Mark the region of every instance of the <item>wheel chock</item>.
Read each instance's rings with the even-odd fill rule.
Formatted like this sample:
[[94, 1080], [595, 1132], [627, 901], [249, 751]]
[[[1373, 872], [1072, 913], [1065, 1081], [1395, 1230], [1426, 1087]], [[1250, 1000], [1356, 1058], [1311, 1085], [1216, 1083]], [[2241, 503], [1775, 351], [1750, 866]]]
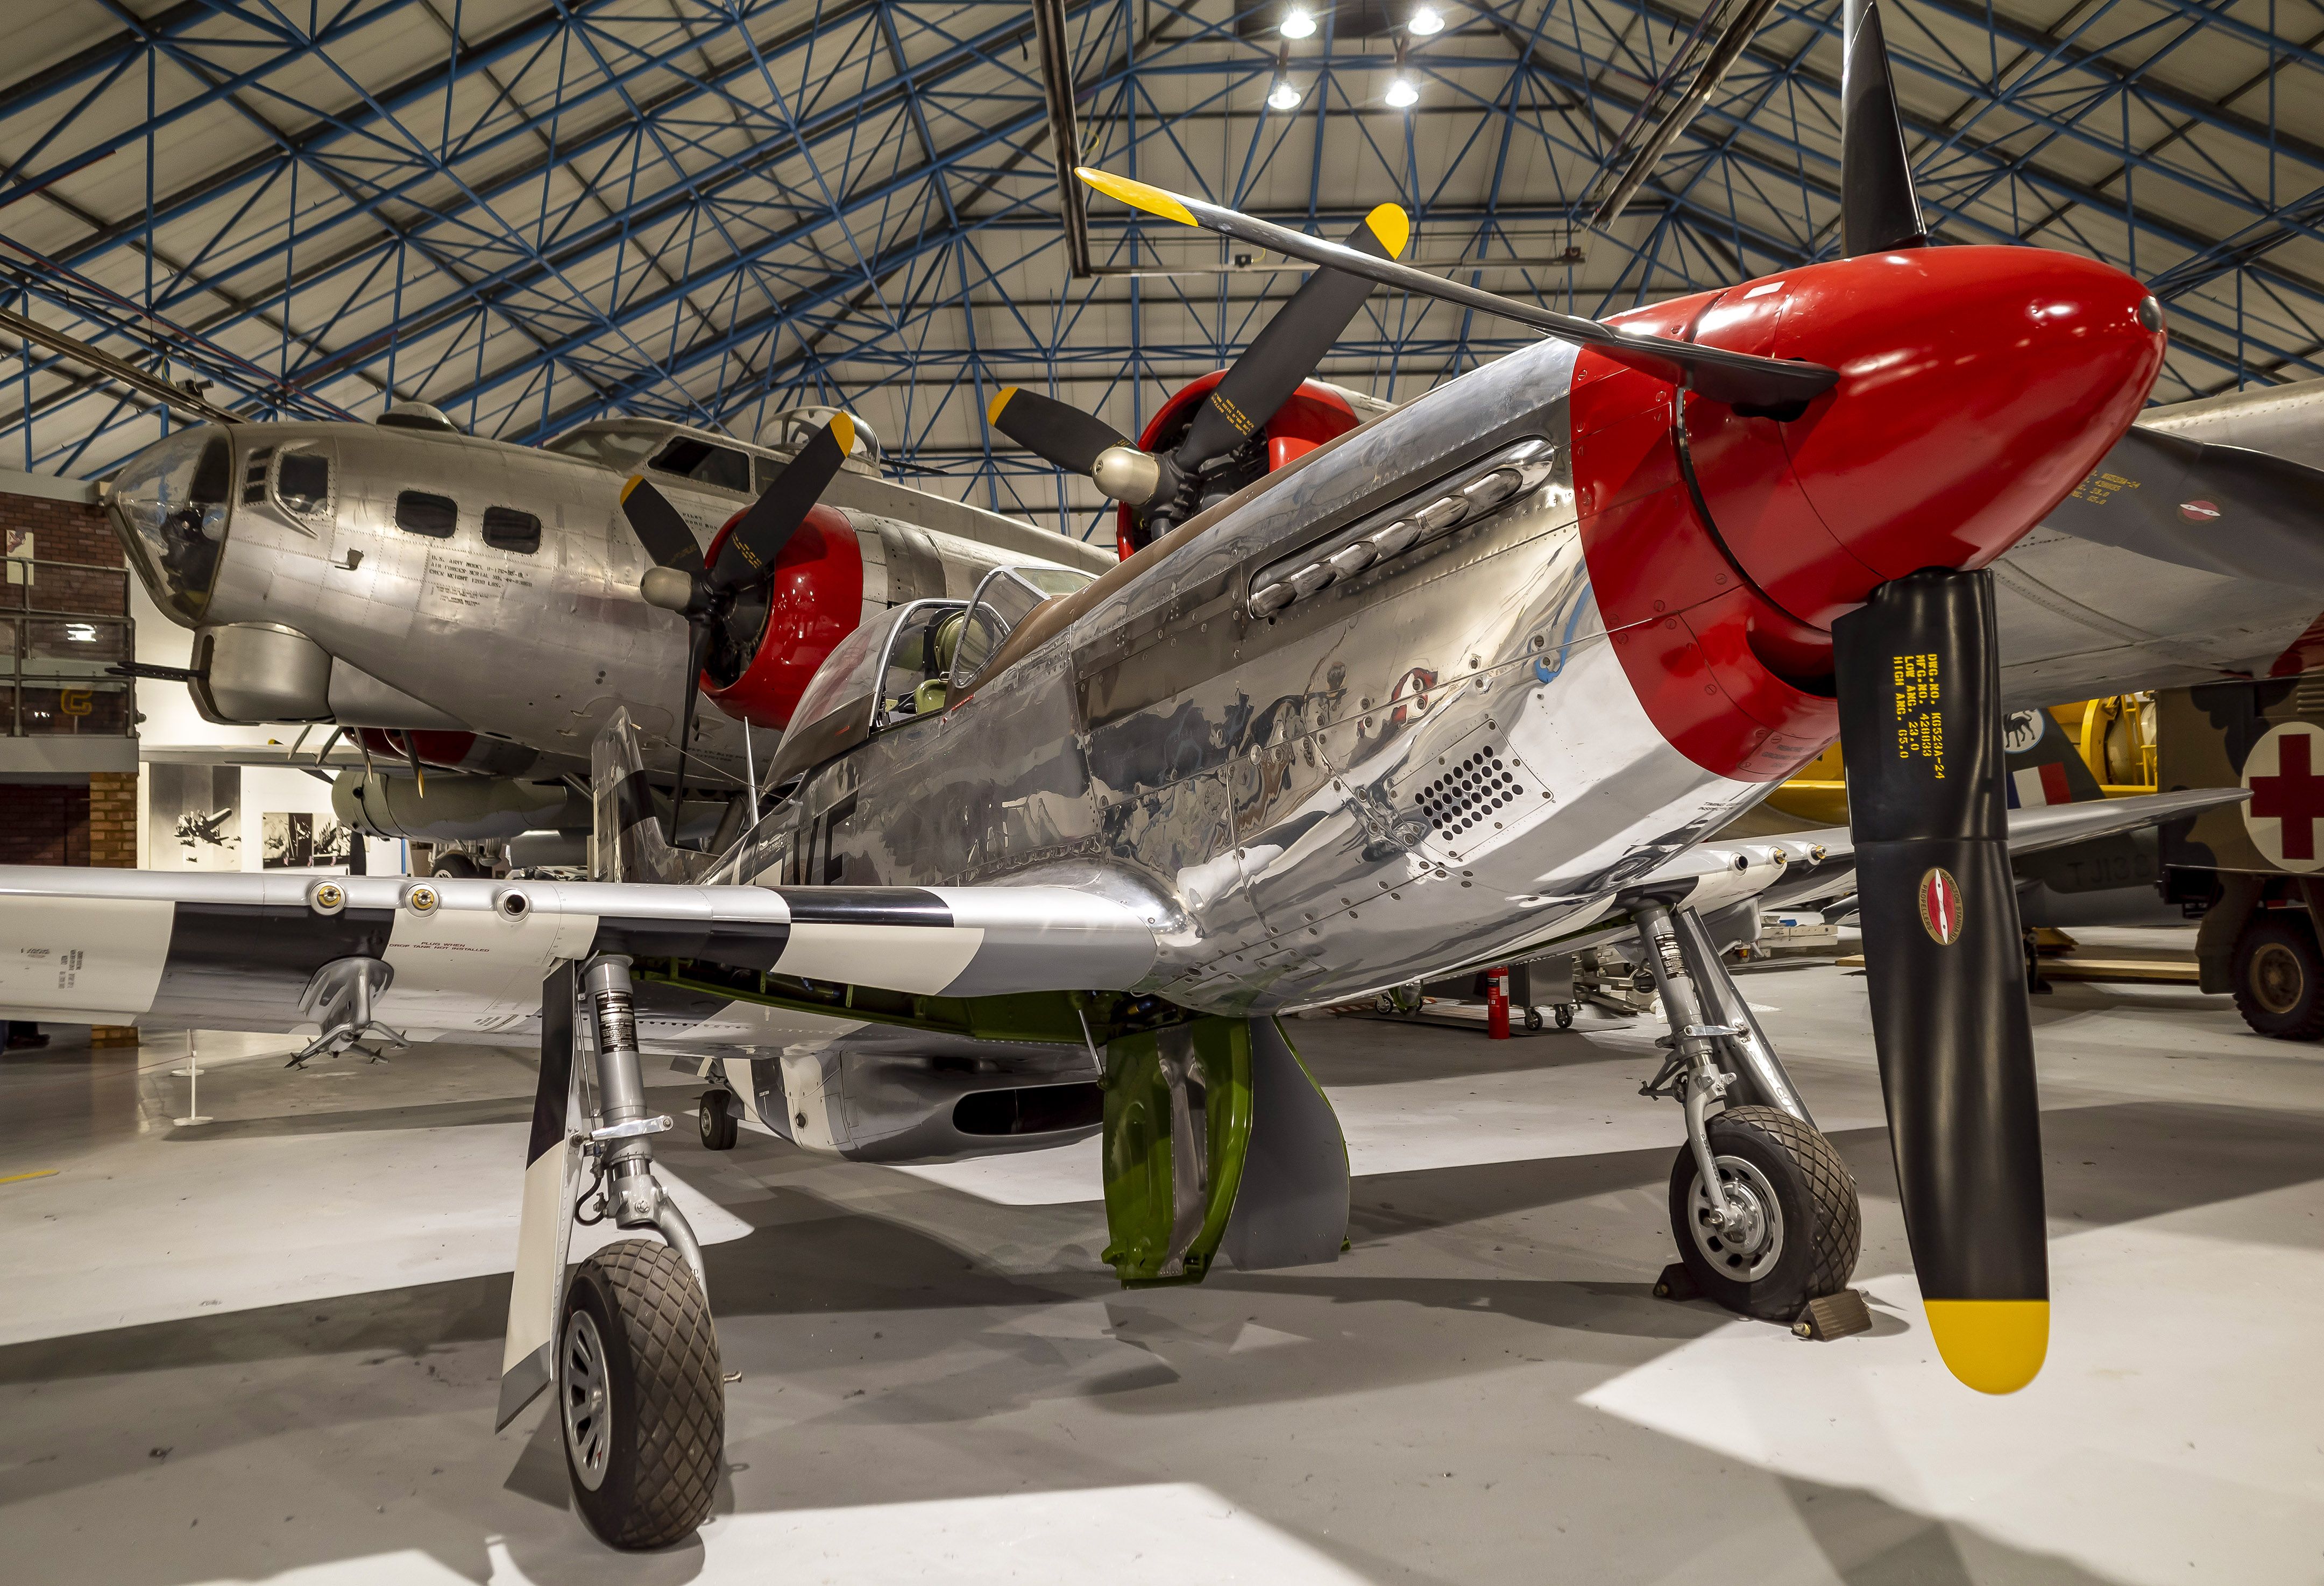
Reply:
[[1869, 1331], [1872, 1319], [1860, 1291], [1849, 1288], [1809, 1301], [1794, 1319], [1792, 1329], [1797, 1336], [1822, 1342]]
[[1673, 1262], [1664, 1268], [1654, 1284], [1652, 1291], [1655, 1297], [1683, 1302], [1702, 1297], [1701, 1290], [1683, 1262]]

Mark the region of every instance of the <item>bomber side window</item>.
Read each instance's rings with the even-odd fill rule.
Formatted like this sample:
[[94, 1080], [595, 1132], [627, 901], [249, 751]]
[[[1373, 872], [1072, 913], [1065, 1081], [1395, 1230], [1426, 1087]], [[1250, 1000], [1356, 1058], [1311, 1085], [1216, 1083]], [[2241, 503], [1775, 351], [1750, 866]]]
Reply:
[[691, 436], [673, 438], [652, 460], [653, 468], [713, 486], [747, 494], [752, 491], [750, 456], [737, 448], [717, 445]]
[[530, 554], [539, 551], [541, 535], [540, 521], [535, 514], [513, 509], [493, 506], [485, 509], [483, 518], [483, 536], [487, 546], [509, 551]]
[[327, 456], [318, 452], [294, 451], [285, 452], [276, 468], [276, 494], [283, 508], [295, 514], [307, 515], [327, 509], [330, 498], [330, 463]]
[[457, 506], [452, 499], [442, 495], [416, 491], [404, 491], [397, 496], [395, 516], [398, 527], [407, 531], [432, 538], [450, 539], [456, 531], [457, 521]]
[[263, 501], [266, 475], [274, 449], [271, 445], [254, 448], [247, 456], [244, 484], [242, 499], [244, 504], [259, 504]]

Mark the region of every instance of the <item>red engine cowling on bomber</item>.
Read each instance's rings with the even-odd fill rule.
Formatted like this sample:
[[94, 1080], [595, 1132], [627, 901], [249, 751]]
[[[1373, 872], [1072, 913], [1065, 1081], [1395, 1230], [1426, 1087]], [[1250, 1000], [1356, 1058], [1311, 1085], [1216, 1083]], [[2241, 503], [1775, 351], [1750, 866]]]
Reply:
[[[787, 728], [807, 685], [834, 648], [855, 628], [862, 618], [865, 578], [862, 555], [855, 530], [844, 511], [818, 504], [779, 551], [770, 578], [742, 594], [726, 625], [728, 643], [713, 646], [702, 676], [703, 693], [729, 715], [759, 727]], [[722, 529], [705, 557], [712, 564], [742, 515], [739, 512]]]

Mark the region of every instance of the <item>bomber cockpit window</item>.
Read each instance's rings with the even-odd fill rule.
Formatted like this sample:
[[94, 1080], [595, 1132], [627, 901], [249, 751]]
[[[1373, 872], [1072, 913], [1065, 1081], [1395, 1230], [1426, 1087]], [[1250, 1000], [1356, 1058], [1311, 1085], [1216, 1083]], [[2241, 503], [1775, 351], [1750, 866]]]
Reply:
[[696, 437], [681, 436], [673, 438], [651, 461], [652, 468], [719, 488], [748, 494], [752, 489], [751, 460], [749, 455], [734, 447], [718, 445]]
[[667, 431], [631, 428], [619, 424], [590, 424], [555, 438], [544, 446], [544, 451], [567, 456], [628, 473], [635, 468], [662, 439]]
[[276, 496], [283, 509], [296, 515], [308, 516], [327, 511], [330, 504], [330, 461], [328, 456], [316, 451], [292, 450], [284, 452], [276, 466]]
[[1094, 580], [1093, 574], [1062, 567], [1017, 567], [996, 568], [979, 586], [959, 638], [950, 673], [950, 691], [959, 693], [986, 668], [1010, 632], [1038, 606], [1055, 597], [1074, 593]]

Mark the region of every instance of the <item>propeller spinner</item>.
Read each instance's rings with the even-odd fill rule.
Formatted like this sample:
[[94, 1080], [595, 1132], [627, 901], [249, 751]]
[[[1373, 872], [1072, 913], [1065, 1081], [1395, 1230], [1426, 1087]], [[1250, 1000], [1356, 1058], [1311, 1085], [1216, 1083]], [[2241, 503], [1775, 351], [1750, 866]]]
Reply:
[[677, 794], [672, 811], [671, 842], [685, 791], [687, 762], [705, 665], [716, 646], [746, 651], [758, 617], [743, 596], [770, 581], [781, 549], [802, 525], [854, 447], [853, 424], [840, 413], [802, 447], [724, 538], [716, 556], [707, 566], [691, 531], [671, 503], [641, 475], [625, 484], [621, 499], [624, 516], [655, 565], [642, 576], [639, 591], [647, 603], [685, 616], [690, 627]]

